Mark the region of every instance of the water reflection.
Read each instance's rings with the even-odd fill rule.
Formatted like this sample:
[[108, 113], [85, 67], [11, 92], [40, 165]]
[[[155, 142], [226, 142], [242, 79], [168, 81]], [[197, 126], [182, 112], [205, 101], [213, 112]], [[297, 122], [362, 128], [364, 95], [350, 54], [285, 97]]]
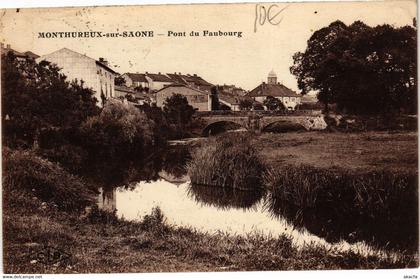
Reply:
[[[117, 216], [132, 220], [139, 220], [157, 206], [161, 208], [169, 223], [181, 226], [188, 226], [200, 230], [213, 233], [219, 231], [234, 234], [245, 234], [258, 232], [268, 235], [288, 234], [294, 238], [294, 242], [301, 244], [306, 242], [315, 241], [319, 243], [337, 243], [349, 247], [348, 242], [353, 243], [364, 241], [378, 247], [404, 247], [411, 250], [412, 243], [418, 243], [411, 234], [403, 235], [404, 231], [397, 228], [384, 228], [355, 216], [347, 218], [336, 218], [335, 209], [327, 206], [315, 208], [299, 208], [291, 203], [285, 203], [276, 198], [275, 194], [262, 191], [240, 191], [234, 189], [192, 185], [188, 181], [185, 166], [190, 158], [189, 149], [176, 147], [159, 154], [155, 154], [143, 160], [139, 163], [125, 163], [126, 170], [119, 167], [115, 169], [110, 168], [102, 174], [102, 180], [108, 180], [98, 198], [98, 206], [104, 210], [111, 211], [117, 210]], [[398, 243], [394, 241], [406, 241], [406, 243]], [[417, 232], [418, 227], [411, 230]], [[410, 248], [406, 245], [411, 243]], [[113, 175], [117, 176], [110, 179]]]
[[168, 149], [164, 152], [162, 152], [162, 162], [161, 173], [167, 176], [172, 178], [172, 180], [176, 180], [180, 181], [185, 180], [187, 172], [186, 168], [187, 162], [191, 159], [191, 155], [189, 149], [184, 146], [180, 146], [174, 147]]
[[[385, 223], [375, 220], [369, 220], [365, 217], [359, 215], [355, 216], [350, 215], [345, 218], [337, 214], [336, 210], [326, 204], [313, 208], [300, 208], [292, 203], [288, 203], [277, 198], [275, 193], [268, 193], [264, 201], [264, 208], [274, 216], [285, 220], [288, 224], [301, 231], [307, 231], [312, 234], [322, 238], [331, 243], [335, 243], [345, 241], [349, 243], [354, 243], [362, 241], [374, 247], [381, 248], [385, 247], [393, 249], [401, 249], [411, 251], [417, 251], [418, 247], [418, 241], [417, 237], [418, 225], [414, 224], [409, 228], [403, 228], [403, 226], [397, 226], [390, 221]], [[409, 227], [408, 223], [403, 225]]]
[[[220, 231], [231, 234], [245, 235], [251, 233], [259, 232], [266, 235], [293, 234], [295, 233], [300, 234], [284, 222], [273, 217], [263, 209], [263, 204], [260, 196], [253, 197], [249, 196], [245, 198], [246, 194], [242, 193], [242, 198], [236, 198], [229, 206], [228, 197], [234, 197], [224, 193], [224, 202], [205, 202], [197, 200], [197, 194], [203, 197], [203, 192], [194, 187], [194, 193], [191, 192], [192, 188], [189, 182], [177, 185], [161, 179], [153, 182], [139, 182], [133, 189], [121, 188], [108, 191], [114, 191], [115, 195], [108, 195], [107, 197], [113, 198], [116, 205], [118, 218], [119, 216], [128, 220], [140, 220], [146, 215], [150, 213], [154, 207], [159, 206], [167, 219], [168, 223], [173, 225], [191, 227], [201, 231], [213, 233]], [[296, 240], [302, 240], [302, 238], [297, 237]]]
[[84, 176], [89, 178], [96, 184], [103, 188], [111, 189], [117, 187], [123, 187], [130, 188], [135, 187], [138, 181], [155, 181], [163, 177], [175, 182], [186, 182], [186, 163], [191, 157], [188, 148], [184, 146], [177, 146], [168, 149], [160, 150], [146, 156], [137, 158], [137, 160], [118, 160], [94, 163], [90, 169], [86, 170], [87, 174]]
[[255, 204], [260, 201], [263, 197], [265, 193], [262, 189], [257, 190], [253, 191], [243, 191], [231, 188], [221, 187], [216, 187], [206, 186], [200, 185], [190, 184], [188, 188], [188, 195], [196, 201], [204, 205], [214, 206], [220, 209], [232, 209], [230, 208], [246, 209], [255, 208]]
[[110, 189], [106, 189], [100, 188], [99, 191], [100, 192], [97, 198], [97, 203], [98, 207], [105, 211], [112, 212], [113, 212], [117, 209], [116, 202], [116, 188]]

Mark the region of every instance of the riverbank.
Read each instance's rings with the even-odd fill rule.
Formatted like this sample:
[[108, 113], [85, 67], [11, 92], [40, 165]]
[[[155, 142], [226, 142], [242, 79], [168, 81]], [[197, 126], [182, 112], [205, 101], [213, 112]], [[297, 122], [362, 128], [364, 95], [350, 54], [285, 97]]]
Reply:
[[[9, 273], [54, 273], [121, 272], [218, 271], [253, 270], [352, 269], [397, 268], [414, 267], [418, 266], [418, 254], [401, 250], [393, 252], [393, 258], [376, 255], [365, 256], [356, 252], [339, 252], [318, 244], [309, 244], [302, 248], [294, 247], [292, 239], [283, 235], [269, 237], [260, 235], [238, 236], [202, 233], [193, 229], [176, 227], [167, 224], [158, 210], [136, 222], [120, 220], [109, 214], [95, 210], [88, 212], [76, 212], [66, 207], [58, 207], [60, 195], [48, 196], [51, 200], [44, 200], [39, 194], [56, 193], [53, 187], [49, 192], [42, 193], [10, 175], [12, 179], [5, 182], [13, 183], [16, 187], [4, 187], [5, 181], [3, 179], [3, 212], [4, 256], [5, 271]], [[273, 167], [289, 164], [298, 166], [303, 163], [317, 162], [320, 168], [335, 168], [342, 166], [357, 171], [389, 168], [396, 171], [403, 168], [410, 171], [417, 169], [417, 135], [413, 133], [337, 133], [313, 132], [299, 133], [265, 134], [253, 136], [251, 140], [266, 163]], [[77, 200], [80, 195], [81, 188], [64, 187], [69, 185], [67, 181], [81, 185], [74, 177], [66, 176], [68, 180], [62, 182], [62, 170], [47, 161], [41, 161], [28, 154], [23, 157], [27, 163], [18, 169], [12, 169], [21, 173], [31, 181], [46, 183], [52, 187], [60, 186], [61, 191]], [[71, 256], [55, 264], [42, 264], [36, 256], [45, 246], [53, 247]], [[34, 162], [39, 165], [32, 173], [30, 167]]]
[[[394, 259], [375, 256], [364, 256], [351, 252], [336, 252], [320, 245], [308, 245], [301, 249], [294, 247], [290, 238], [284, 236], [270, 237], [255, 235], [244, 237], [219, 234], [212, 235], [198, 232], [188, 228], [179, 228], [168, 225], [160, 211], [156, 209], [140, 222], [132, 222], [116, 219], [113, 215], [95, 210], [83, 217], [58, 210], [53, 204], [42, 202], [30, 193], [21, 193], [13, 196], [13, 202], [7, 203], [3, 212], [5, 249], [4, 257], [5, 273], [75, 273], [162, 272], [205, 271], [271, 270], [358, 269], [393, 268], [415, 267], [416, 263], [411, 256], [400, 254]], [[43, 264], [35, 255], [43, 250], [44, 246], [54, 247], [70, 257], [54, 264]]]

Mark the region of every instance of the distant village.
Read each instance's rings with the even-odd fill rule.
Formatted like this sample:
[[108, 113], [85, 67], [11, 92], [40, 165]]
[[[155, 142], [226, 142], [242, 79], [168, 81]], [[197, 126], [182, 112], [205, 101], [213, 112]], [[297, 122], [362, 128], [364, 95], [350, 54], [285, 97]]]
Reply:
[[269, 72], [265, 80], [250, 91], [245, 90], [232, 84], [212, 84], [199, 75], [179, 72], [169, 73], [161, 73], [137, 72], [120, 74], [113, 70], [105, 58], [95, 59], [67, 48], [63, 48], [51, 53], [41, 56], [30, 51], [20, 52], [13, 49], [8, 45], [1, 44], [2, 53], [12, 52], [19, 59], [33, 59], [38, 62], [45, 60], [57, 65], [69, 81], [83, 81], [84, 86], [93, 90], [100, 107], [107, 98], [118, 98], [125, 102], [130, 102], [136, 105], [141, 105], [147, 103], [162, 107], [166, 99], [175, 94], [180, 94], [186, 97], [189, 104], [199, 111], [212, 111], [212, 95], [216, 93], [219, 104], [218, 109], [223, 110], [239, 111], [245, 109], [241, 104], [245, 101], [252, 105], [246, 110], [252, 110], [256, 108], [267, 110], [264, 101], [268, 98], [275, 98], [280, 101], [285, 109], [291, 111], [316, 105], [317, 101], [315, 97], [300, 95], [279, 82], [274, 71]]

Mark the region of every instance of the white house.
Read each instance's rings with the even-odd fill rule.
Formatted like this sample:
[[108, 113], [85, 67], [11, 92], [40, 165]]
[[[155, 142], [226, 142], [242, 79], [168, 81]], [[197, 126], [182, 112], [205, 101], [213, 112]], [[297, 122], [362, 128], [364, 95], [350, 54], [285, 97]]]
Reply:
[[163, 107], [164, 103], [167, 98], [172, 96], [175, 94], [179, 94], [185, 96], [189, 104], [199, 111], [211, 111], [211, 98], [208, 92], [202, 91], [195, 88], [192, 88], [186, 85], [173, 84], [168, 86], [167, 86], [156, 92], [155, 97], [156, 95], [156, 105], [159, 107]]
[[149, 84], [145, 74], [139, 73], [126, 73], [121, 76], [122, 77], [123, 77], [125, 81], [125, 86], [133, 88], [140, 87], [145, 88], [149, 88]]
[[108, 64], [106, 60], [102, 58], [96, 60], [87, 56], [63, 47], [62, 49], [56, 51], [42, 56], [35, 60], [38, 62], [45, 60], [57, 65], [61, 69], [60, 71], [66, 76], [68, 81], [76, 80], [79, 82], [83, 80], [85, 87], [90, 88], [94, 91], [94, 95], [98, 101], [98, 105], [101, 105], [101, 101], [103, 97], [107, 98], [111, 97], [115, 97], [115, 90], [114, 81], [116, 74], [107, 64]]
[[148, 86], [150, 91], [153, 92], [160, 90], [165, 87], [173, 83], [173, 82], [169, 77], [165, 75], [160, 73], [156, 74], [146, 72], [145, 75], [146, 78], [148, 82]]
[[298, 94], [277, 81], [277, 77], [273, 70], [268, 74], [267, 83], [264, 82], [259, 85], [248, 93], [247, 96], [252, 98], [258, 102], [263, 103], [267, 96], [271, 96], [281, 101], [286, 108], [290, 110], [294, 110], [297, 105], [301, 104], [301, 95]]

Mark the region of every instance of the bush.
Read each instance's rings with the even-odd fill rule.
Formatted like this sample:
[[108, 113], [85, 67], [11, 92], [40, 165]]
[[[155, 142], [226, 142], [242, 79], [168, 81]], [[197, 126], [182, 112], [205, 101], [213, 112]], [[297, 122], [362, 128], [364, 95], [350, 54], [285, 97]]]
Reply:
[[88, 156], [87, 151], [80, 147], [75, 145], [68, 144], [64, 144], [52, 148], [46, 149], [40, 149], [38, 152], [41, 156], [53, 162], [57, 162], [67, 170], [74, 174], [78, 173], [80, 174], [85, 166], [86, 161]]
[[191, 161], [187, 165], [187, 169], [192, 183], [212, 186], [227, 187], [243, 190], [259, 188], [261, 185], [261, 177], [264, 167], [262, 161], [257, 152], [252, 146], [249, 139], [249, 134], [245, 133], [233, 133], [235, 134], [225, 135], [208, 140], [207, 144], [199, 148], [193, 152]]
[[58, 165], [40, 157], [30, 151], [13, 151], [3, 148], [3, 188], [5, 192], [16, 191], [30, 191], [37, 197], [43, 201], [55, 203], [60, 209], [70, 211], [79, 211], [94, 201], [95, 190], [89, 186], [76, 176], [70, 174]]
[[81, 127], [81, 136], [84, 140], [83, 144], [90, 153], [92, 158], [95, 156], [108, 158], [121, 157], [127, 157], [131, 158], [136, 157], [144, 152], [150, 147], [154, 145], [154, 136], [153, 132], [154, 123], [141, 111], [132, 105], [123, 103], [116, 100], [108, 100], [100, 115], [89, 118]]
[[333, 131], [355, 132], [372, 131], [417, 131], [417, 117], [404, 115], [388, 117], [379, 116], [343, 115], [329, 115], [324, 117], [324, 118], [328, 125], [328, 128]]
[[339, 240], [343, 238], [350, 241], [363, 240], [371, 241], [375, 244], [386, 245], [407, 249], [417, 249], [418, 237], [418, 204], [417, 173], [382, 171], [376, 171], [365, 173], [342, 170], [328, 170], [305, 166], [297, 167], [289, 166], [279, 169], [272, 169], [264, 174], [264, 183], [270, 191], [268, 206], [273, 213], [281, 215], [299, 227], [305, 227], [311, 232], [331, 240]]
[[305, 127], [304, 127], [300, 124], [295, 123], [288, 121], [279, 121], [274, 123], [273, 123], [265, 127], [263, 130], [265, 132], [281, 133], [297, 131], [306, 131]]

